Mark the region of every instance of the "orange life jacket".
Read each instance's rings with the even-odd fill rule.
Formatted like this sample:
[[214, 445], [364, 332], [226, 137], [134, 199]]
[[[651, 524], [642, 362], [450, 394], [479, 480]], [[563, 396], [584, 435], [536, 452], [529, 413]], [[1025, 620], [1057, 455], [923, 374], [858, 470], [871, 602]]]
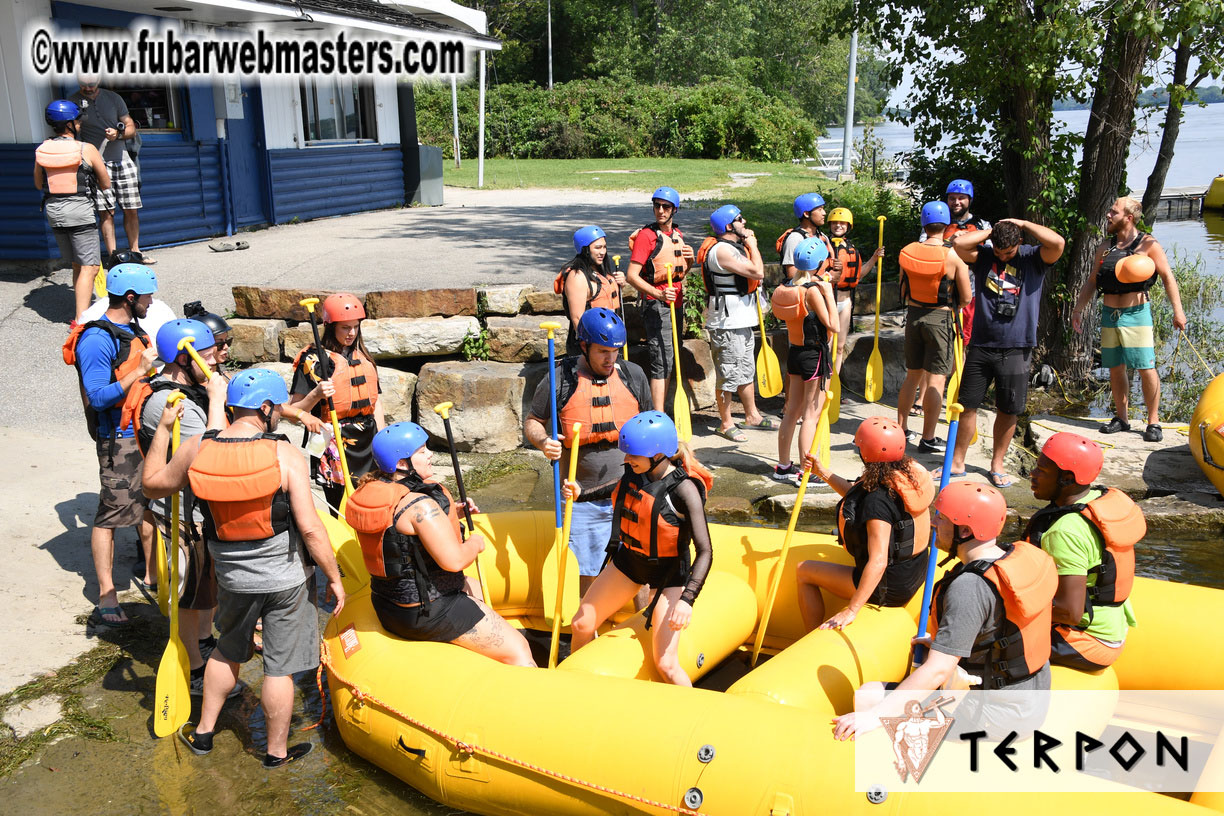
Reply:
[[84, 143], [73, 139], [55, 137], [44, 141], [36, 150], [35, 158], [37, 165], [43, 168], [45, 174], [44, 199], [88, 194], [92, 195], [94, 186], [93, 182], [92, 169], [85, 159], [83, 153]]
[[[338, 419], [374, 414], [374, 404], [378, 398], [378, 379], [376, 367], [373, 362], [354, 352], [352, 364], [343, 353], [328, 351], [329, 361], [328, 367], [335, 390], [332, 400]], [[317, 360], [317, 354], [313, 344], [302, 349], [294, 359], [294, 369], [298, 368], [308, 355]], [[328, 404], [322, 399], [312, 410], [318, 417], [327, 418]]]
[[695, 262], [700, 264], [703, 282], [708, 296], [720, 301], [728, 295], [743, 296], [757, 291], [760, 281], [732, 273], [714, 273], [707, 264], [708, 254], [717, 243], [721, 242], [731, 245], [751, 259], [751, 249], [741, 244], [720, 238], [706, 237], [695, 254]]
[[207, 394], [203, 387], [182, 384], [163, 378], [144, 377], [139, 379], [127, 393], [123, 404], [119, 428], [122, 430], [132, 426], [142, 456], [147, 455], [148, 449], [157, 428], [142, 425], [142, 415], [148, 400], [155, 392], [177, 390], [182, 392], [188, 400], [194, 403], [207, 413], [208, 409]]
[[636, 237], [643, 230], [653, 230], [657, 236], [655, 246], [646, 262], [653, 268], [653, 284], [657, 287], [667, 284], [666, 264], [672, 264], [672, 282], [678, 284], [687, 275], [688, 264], [683, 257], [683, 249], [685, 245], [682, 232], [674, 226], [670, 235], [666, 235], [653, 222], [631, 232], [628, 241], [631, 254]]
[[[783, 249], [787, 238], [794, 232], [799, 232], [804, 238], [813, 237], [800, 227], [796, 226], [786, 230], [776, 239], [775, 248], [779, 256], [779, 263], [782, 264], [784, 256]], [[829, 251], [829, 258], [825, 260], [817, 270], [812, 270], [808, 273], [813, 276], [828, 269], [831, 265], [834, 254], [834, 247], [828, 236], [818, 230], [813, 235], [821, 238]]]
[[943, 237], [945, 241], [950, 242], [957, 235], [963, 232], [971, 232], [984, 229], [983, 222], [976, 216], [963, 223], [951, 223], [945, 229]]
[[1096, 274], [1096, 288], [1104, 294], [1118, 294], [1138, 292], [1145, 292], [1153, 286], [1159, 276], [1155, 271], [1148, 279], [1132, 283], [1124, 283], [1118, 280], [1116, 272], [1117, 265], [1125, 258], [1137, 254], [1140, 245], [1149, 234], [1140, 232], [1132, 242], [1122, 247], [1112, 244]]
[[803, 346], [805, 341], [804, 336], [803, 322], [808, 313], [806, 305], [806, 297], [807, 289], [800, 285], [795, 285], [788, 282], [776, 288], [771, 297], [771, 307], [774, 315], [785, 323], [788, 333], [788, 341], [793, 346]]
[[856, 247], [845, 238], [832, 238], [833, 250], [830, 257], [842, 261], [842, 273], [835, 285], [838, 290], [846, 291], [855, 289], [861, 280], [862, 270], [862, 258]]
[[[118, 382], [141, 367], [141, 358], [144, 352], [151, 344], [147, 334], [134, 322], [126, 326], [120, 326], [106, 319], [101, 319], [82, 324], [73, 325], [62, 347], [62, 358], [65, 364], [74, 366], [77, 370], [78, 378], [81, 383], [81, 396], [91, 437], [96, 438], [98, 411], [92, 407], [84, 391], [83, 376], [76, 354], [76, 347], [85, 330], [92, 328], [98, 328], [108, 333], [117, 346], [116, 353], [112, 363], [111, 382]], [[117, 431], [125, 427], [121, 424], [116, 426]]]
[[1061, 506], [1050, 505], [1038, 511], [1030, 521], [1024, 537], [1039, 547], [1042, 537], [1059, 518], [1072, 513], [1080, 513], [1097, 533], [1101, 546], [1101, 563], [1089, 570], [1088, 575], [1096, 575], [1096, 585], [1088, 587], [1085, 602], [1085, 609], [1091, 622], [1093, 606], [1118, 606], [1127, 600], [1133, 586], [1135, 562], [1134, 547], [1146, 535], [1146, 520], [1140, 508], [1123, 492], [1114, 488], [1097, 487], [1105, 493], [1092, 501]]
[[690, 458], [686, 458], [686, 467], [677, 467], [661, 479], [654, 481], [644, 474], [636, 474], [627, 465], [624, 475], [613, 492], [613, 534], [630, 549], [652, 560], [675, 557], [687, 558], [691, 531], [690, 523], [679, 514], [671, 496], [681, 483], [690, 478], [696, 485], [703, 500], [712, 486], [712, 477], [707, 470]]
[[903, 297], [925, 307], [954, 306], [953, 294], [954, 278], [944, 276], [944, 262], [949, 251], [948, 244], [939, 246], [913, 241], [900, 251], [899, 263], [902, 271], [902, 291]]
[[992, 675], [994, 687], [1001, 688], [1026, 680], [1038, 672], [1049, 660], [1051, 649], [1052, 603], [1058, 587], [1057, 569], [1052, 558], [1039, 548], [1025, 541], [1018, 541], [1008, 547], [1005, 555], [994, 561], [982, 560], [960, 565], [947, 573], [935, 586], [929, 630], [934, 636], [944, 607], [944, 589], [961, 576], [971, 572], [989, 583], [1003, 607], [1005, 619], [987, 657], [991, 670], [988, 674], [984, 665], [963, 661], [966, 672], [983, 676]]
[[612, 373], [607, 379], [597, 380], [587, 371], [580, 370], [579, 357], [568, 357], [560, 364], [558, 416], [562, 444], [569, 448], [572, 444], [572, 430], [575, 422], [583, 423], [578, 437], [582, 447], [595, 443], [616, 443], [619, 438], [619, 427], [644, 409], [628, 386], [628, 369], [623, 360], [617, 359]]
[[[929, 473], [915, 464], [909, 469], [918, 483], [916, 487], [900, 473], [890, 483], [901, 519], [894, 523], [889, 544], [888, 563], [908, 561], [928, 545], [930, 530], [929, 508], [935, 497], [935, 488]], [[840, 541], [859, 567], [866, 564], [869, 556], [868, 547], [867, 519], [862, 516], [862, 503], [868, 494], [857, 480], [837, 505], [837, 520]]]
[[[600, 271], [589, 271], [565, 265], [558, 273], [554, 280], [554, 293], [562, 296], [565, 313], [569, 315], [569, 306], [565, 289], [565, 285], [570, 273], [581, 272], [587, 280], [588, 301], [586, 308], [606, 308], [614, 312], [619, 310], [621, 302], [620, 289], [613, 278], [604, 274]], [[594, 293], [590, 294], [593, 286]]]
[[284, 435], [264, 433], [254, 437], [218, 437], [219, 430], [211, 430], [203, 434], [196, 457], [187, 474], [194, 495], [203, 502], [202, 508], [205, 519], [205, 535], [210, 540], [228, 542], [263, 541], [292, 528], [292, 516], [288, 494], [281, 488], [282, 478], [276, 443], [287, 440]]
[[[346, 520], [356, 533], [367, 569], [372, 577], [390, 579], [409, 577], [419, 581], [428, 581], [430, 573], [439, 569], [416, 535], [405, 534], [396, 530], [397, 521], [407, 509], [419, 501], [434, 497], [425, 493], [418, 493], [403, 483], [380, 478], [363, 483], [349, 498], [345, 513]], [[462, 536], [457, 511], [457, 506], [444, 486], [437, 484], [426, 486], [432, 493], [440, 490], [445, 501], [438, 503], [443, 506], [458, 538]], [[424, 602], [429, 596], [427, 588], [419, 596]], [[415, 496], [400, 507], [396, 509], [406, 496]]]

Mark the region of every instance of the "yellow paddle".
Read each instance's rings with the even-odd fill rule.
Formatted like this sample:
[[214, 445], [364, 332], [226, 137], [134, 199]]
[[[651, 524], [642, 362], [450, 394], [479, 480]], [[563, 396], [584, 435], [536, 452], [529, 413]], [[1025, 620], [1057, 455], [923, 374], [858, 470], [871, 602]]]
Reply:
[[159, 529], [155, 529], [155, 539], [157, 582], [158, 580], [156, 598], [158, 607], [163, 615], [169, 615], [168, 597], [169, 587], [168, 562], [166, 548], [166, 543]]
[[[564, 588], [566, 584], [566, 569], [574, 499], [571, 495], [566, 498], [561, 536], [556, 549], [558, 559], [557, 568], [557, 586], [553, 616], [548, 668], [554, 668], [557, 663], [560, 631], [562, 623], [564, 599]], [[573, 423], [572, 444], [567, 479], [573, 482], [576, 478], [576, 470], [580, 443], [579, 438], [581, 423]]]
[[[820, 462], [825, 467], [829, 467], [831, 463], [830, 440], [830, 433], [831, 415], [835, 409], [836, 392], [829, 390], [826, 394], [826, 400], [821, 412], [817, 427], [815, 442], [819, 451]], [[829, 342], [833, 345], [832, 364], [836, 364], [837, 354], [837, 333], [831, 333]]]
[[[172, 493], [170, 519], [171, 541], [169, 559], [169, 641], [160, 662], [155, 683], [155, 697], [153, 710], [154, 730], [158, 738], [172, 734], [187, 721], [191, 710], [189, 679], [189, 659], [178, 629], [178, 553], [181, 492]], [[171, 449], [172, 456], [179, 447], [181, 432], [179, 419], [173, 423]], [[165, 410], [172, 410], [174, 405], [185, 397], [177, 391], [169, 395]]]
[[[805, 466], [800, 481], [794, 505], [790, 517], [782, 548], [770, 584], [761, 620], [755, 636], [750, 666], [755, 668], [783, 574], [786, 570], [786, 563], [798, 518], [811, 474], [810, 469]], [[825, 422], [832, 393], [826, 392], [826, 401], [822, 411], [821, 422]], [[817, 432], [808, 453], [810, 457], [816, 455], [820, 436]]]
[[94, 290], [95, 296], [99, 299], [106, 298], [108, 295], [106, 287], [106, 280], [108, 271], [104, 265], [100, 265], [98, 271], [95, 275], [94, 280]]
[[[624, 314], [623, 293], [623, 287], [620, 288], [618, 300], [620, 315], [622, 322], [625, 322]], [[617, 274], [620, 270], [620, 255], [614, 255], [612, 256]], [[626, 343], [622, 348], [622, 358], [628, 360], [628, 343], [626, 339]]]
[[780, 363], [776, 354], [770, 345], [765, 330], [761, 300], [759, 288], [756, 293], [756, 304], [761, 335], [761, 348], [756, 358], [757, 390], [760, 397], [767, 398], [773, 397], [782, 392], [784, 382], [780, 369]]
[[[327, 400], [332, 427], [344, 482], [344, 493], [338, 509], [339, 513], [343, 516], [349, 497], [353, 490], [351, 477], [348, 465], [338, 419], [332, 398], [328, 396]], [[324, 379], [329, 379], [332, 373], [325, 364], [329, 362], [326, 349], [322, 346], [315, 312], [315, 308], [320, 301], [317, 297], [299, 300], [299, 304], [306, 308], [310, 319], [316, 353], [318, 357], [320, 366], [324, 367], [322, 373]]]
[[[677, 323], [675, 301], [669, 303], [671, 320], [671, 328], [675, 359], [676, 390], [673, 402], [673, 418], [679, 441], [688, 442], [692, 437], [691, 423], [688, 397], [684, 387], [681, 366], [680, 344]], [[665, 264], [665, 268], [668, 287], [672, 287], [672, 264]]]
[[[947, 420], [950, 426], [954, 418], [958, 417], [964, 409], [952, 404], [957, 402], [961, 380], [963, 375], [964, 351], [964, 345], [962, 327], [962, 314], [958, 310], [955, 325], [955, 365], [953, 376], [954, 385], [950, 382], [947, 394]], [[978, 440], [978, 428], [975, 420], [970, 445], [976, 444]], [[954, 441], [950, 430], [949, 444]]]
[[213, 374], [209, 365], [203, 360], [194, 347], [195, 337], [193, 336], [182, 337], [178, 345], [180, 351], [185, 349], [194, 362], [196, 363], [203, 373], [206, 381], [211, 380]]
[[[869, 402], [875, 402], [879, 400], [882, 394], [883, 382], [883, 368], [882, 359], [879, 348], [879, 333], [881, 298], [882, 266], [883, 260], [882, 255], [877, 262], [877, 281], [875, 299], [875, 311], [874, 346], [867, 365], [864, 395]], [[884, 223], [887, 216], [876, 216], [879, 223], [879, 247], [883, 246]]]

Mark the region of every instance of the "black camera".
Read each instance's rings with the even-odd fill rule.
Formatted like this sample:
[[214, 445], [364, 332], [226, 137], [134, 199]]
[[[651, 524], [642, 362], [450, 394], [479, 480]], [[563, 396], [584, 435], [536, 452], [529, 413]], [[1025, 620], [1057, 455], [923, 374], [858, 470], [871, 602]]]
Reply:
[[119, 137], [123, 136], [125, 132], [125, 122], [119, 121], [116, 126], [116, 129]]

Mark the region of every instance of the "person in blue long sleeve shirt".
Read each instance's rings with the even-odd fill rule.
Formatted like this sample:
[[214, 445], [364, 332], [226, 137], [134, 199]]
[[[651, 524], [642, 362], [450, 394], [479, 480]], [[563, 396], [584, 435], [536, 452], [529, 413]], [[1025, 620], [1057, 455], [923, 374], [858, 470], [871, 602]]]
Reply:
[[158, 354], [133, 322], [145, 315], [158, 285], [151, 268], [135, 264], [121, 264], [109, 270], [107, 284], [109, 307], [101, 319], [85, 326], [74, 348], [87, 408], [96, 415], [100, 486], [98, 507], [91, 534], [91, 547], [99, 589], [96, 620], [103, 625], [118, 626], [128, 621], [118, 602], [112, 573], [115, 529], [136, 525], [145, 559], [144, 583], [151, 586], [155, 579], [147, 573], [152, 566], [153, 526], [146, 518], [141, 482], [142, 459], [131, 427], [119, 428], [122, 405], [127, 391], [150, 369]]

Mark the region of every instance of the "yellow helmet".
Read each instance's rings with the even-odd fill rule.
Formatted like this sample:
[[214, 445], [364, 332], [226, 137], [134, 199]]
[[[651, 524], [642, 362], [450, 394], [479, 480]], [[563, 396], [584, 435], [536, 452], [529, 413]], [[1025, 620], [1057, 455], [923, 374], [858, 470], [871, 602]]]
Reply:
[[832, 210], [827, 219], [830, 222], [838, 221], [847, 223], [852, 229], [853, 225], [853, 215], [849, 209], [843, 207], [839, 207]]

